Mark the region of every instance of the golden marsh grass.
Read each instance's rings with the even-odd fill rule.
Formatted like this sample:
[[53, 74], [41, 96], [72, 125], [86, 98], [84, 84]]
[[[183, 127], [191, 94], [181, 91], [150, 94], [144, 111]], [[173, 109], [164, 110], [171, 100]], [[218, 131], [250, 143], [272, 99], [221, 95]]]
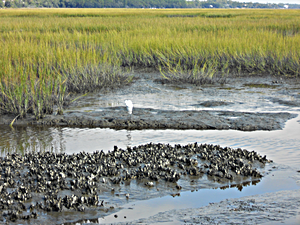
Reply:
[[53, 105], [58, 105], [61, 112], [68, 95], [72, 92], [80, 93], [109, 86], [120, 85], [130, 81], [124, 77], [120, 68], [152, 68], [161, 70], [166, 79], [187, 74], [193, 79], [207, 76], [211, 77], [217, 73], [223, 76], [230, 73], [255, 74], [268, 74], [284, 76], [300, 76], [300, 10], [262, 10], [184, 9], [153, 10], [149, 9], [13, 9], [15, 10], [0, 10], [0, 75], [1, 79], [0, 88], [0, 113], [13, 113], [22, 117], [29, 113], [33, 113], [38, 119], [45, 114], [53, 112]]

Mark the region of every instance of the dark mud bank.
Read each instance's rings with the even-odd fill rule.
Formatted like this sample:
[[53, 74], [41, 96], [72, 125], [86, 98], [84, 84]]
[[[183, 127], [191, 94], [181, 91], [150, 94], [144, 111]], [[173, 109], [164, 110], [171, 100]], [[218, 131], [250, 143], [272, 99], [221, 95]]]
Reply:
[[[60, 115], [49, 115], [44, 118], [37, 121], [33, 118], [27, 118], [18, 120], [14, 123], [17, 125], [27, 125], [31, 124], [36, 125], [86, 127], [94, 127], [118, 129], [128, 129], [132, 130], [137, 129], [193, 129], [204, 130], [208, 129], [225, 130], [229, 129], [246, 131], [265, 130], [275, 130], [282, 129], [286, 121], [295, 117], [296, 117], [296, 114], [284, 113], [285, 112], [275, 113], [234, 112], [232, 111], [210, 111], [206, 110], [198, 111], [192, 110], [180, 111], [162, 110], [146, 108], [133, 108], [133, 115], [128, 115], [125, 107], [111, 107], [101, 111], [84, 112], [74, 111]], [[4, 116], [0, 118], [0, 124], [10, 124], [13, 118], [10, 116]]]

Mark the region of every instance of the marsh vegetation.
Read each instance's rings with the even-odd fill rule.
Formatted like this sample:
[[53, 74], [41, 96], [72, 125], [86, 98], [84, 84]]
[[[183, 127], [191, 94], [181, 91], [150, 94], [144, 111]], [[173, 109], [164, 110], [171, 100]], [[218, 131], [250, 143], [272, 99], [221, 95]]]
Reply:
[[279, 76], [299, 77], [300, 73], [300, 15], [298, 10], [227, 10], [181, 9], [164, 10], [136, 9], [23, 9], [21, 10], [0, 10], [0, 17], [0, 113], [6, 113], [18, 115], [23, 118], [28, 114], [34, 114], [37, 119], [42, 118], [46, 114], [53, 113], [54, 107], [58, 113], [62, 113], [64, 105], [75, 98], [74, 94], [83, 94], [89, 91], [124, 86], [132, 81], [132, 75], [128, 71], [137, 68], [148, 68], [161, 71], [162, 79], [201, 84], [208, 81], [214, 77], [225, 77], [229, 74], [242, 74], [246, 76], [250, 74], [269, 74]]

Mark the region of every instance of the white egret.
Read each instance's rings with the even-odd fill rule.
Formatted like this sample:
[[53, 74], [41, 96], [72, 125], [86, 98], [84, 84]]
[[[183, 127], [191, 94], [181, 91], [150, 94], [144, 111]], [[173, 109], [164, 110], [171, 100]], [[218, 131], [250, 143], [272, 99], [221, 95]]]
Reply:
[[131, 115], [132, 113], [133, 108], [133, 104], [131, 100], [125, 100], [125, 103], [129, 114]]

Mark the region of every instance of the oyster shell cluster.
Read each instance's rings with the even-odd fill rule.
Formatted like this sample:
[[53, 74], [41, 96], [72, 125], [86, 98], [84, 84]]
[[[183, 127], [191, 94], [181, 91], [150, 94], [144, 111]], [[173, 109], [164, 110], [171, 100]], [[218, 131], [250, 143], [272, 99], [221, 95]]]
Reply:
[[[271, 161], [253, 151], [234, 149], [227, 147], [223, 148], [217, 145], [199, 144], [195, 143], [186, 145], [152, 144], [148, 144], [120, 150], [116, 145], [113, 150], [108, 152], [98, 151], [91, 153], [82, 152], [70, 155], [63, 153], [41, 152], [20, 154], [12, 153], [0, 158], [0, 209], [2, 213], [0, 221], [15, 221], [19, 219], [30, 219], [37, 218], [40, 211], [51, 212], [70, 211], [84, 211], [89, 208], [105, 207], [105, 202], [99, 199], [99, 193], [103, 190], [103, 186], [109, 187], [110, 191], [114, 191], [114, 186], [134, 179], [142, 181], [144, 188], [153, 188], [156, 182], [173, 182], [179, 191], [182, 187], [176, 182], [183, 176], [189, 176], [195, 179], [200, 178], [202, 174], [213, 176], [217, 179], [227, 179], [230, 183], [238, 177], [244, 176], [258, 179], [263, 176], [253, 165], [262, 165]], [[70, 195], [65, 195], [65, 191], [69, 191]], [[128, 193], [125, 198], [130, 198]]]

